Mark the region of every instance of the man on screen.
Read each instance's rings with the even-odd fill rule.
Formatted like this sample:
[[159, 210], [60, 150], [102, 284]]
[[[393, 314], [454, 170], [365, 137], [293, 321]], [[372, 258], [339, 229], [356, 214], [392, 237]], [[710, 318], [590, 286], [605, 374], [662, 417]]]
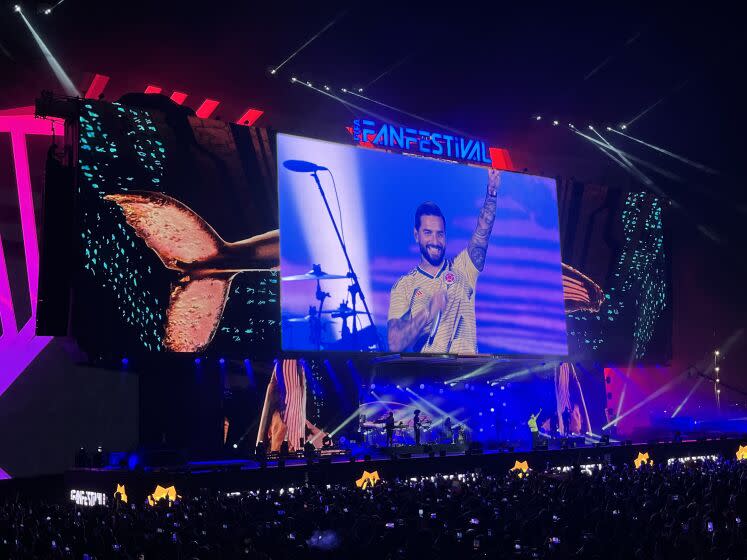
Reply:
[[421, 257], [418, 266], [398, 279], [391, 290], [388, 317], [388, 344], [391, 352], [410, 351], [427, 353], [477, 354], [475, 309], [475, 291], [477, 276], [483, 270], [489, 240], [496, 214], [497, 194], [500, 183], [500, 171], [490, 169], [488, 173], [487, 194], [478, 218], [477, 226], [467, 246], [453, 258], [446, 258], [446, 228], [445, 219], [439, 207], [434, 202], [425, 202], [418, 207], [415, 214], [414, 238], [420, 249]]

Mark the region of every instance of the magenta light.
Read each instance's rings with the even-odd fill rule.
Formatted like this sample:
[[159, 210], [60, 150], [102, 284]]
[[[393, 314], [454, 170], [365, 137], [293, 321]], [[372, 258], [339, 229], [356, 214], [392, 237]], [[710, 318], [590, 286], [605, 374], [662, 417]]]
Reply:
[[100, 74], [95, 74], [87, 90], [83, 96], [87, 99], [98, 99], [103, 92], [110, 78], [107, 76]]
[[236, 121], [238, 125], [239, 124], [251, 126], [264, 114], [262, 110], [250, 108]]
[[170, 99], [176, 103], [178, 105], [182, 105], [188, 96], [188, 94], [182, 92], [174, 91], [170, 97]]
[[205, 101], [200, 105], [196, 111], [196, 116], [199, 118], [207, 119], [216, 109], [220, 102], [215, 100], [209, 99], [205, 99]]
[[0, 335], [0, 362], [3, 366], [0, 370], [0, 396], [8, 388], [50, 341], [52, 337], [36, 337], [35, 330], [38, 288], [39, 252], [26, 141], [27, 134], [52, 136], [52, 127], [56, 126], [62, 132], [63, 126], [61, 119], [36, 119], [33, 113], [22, 115], [12, 110], [0, 112], [0, 133], [10, 133], [11, 137], [16, 183], [24, 245], [28, 286], [31, 308], [31, 316], [26, 324], [19, 328], [16, 321], [12, 297], [8, 280], [8, 264], [5, 258], [4, 252], [0, 251], [0, 319], [2, 323], [2, 335]]

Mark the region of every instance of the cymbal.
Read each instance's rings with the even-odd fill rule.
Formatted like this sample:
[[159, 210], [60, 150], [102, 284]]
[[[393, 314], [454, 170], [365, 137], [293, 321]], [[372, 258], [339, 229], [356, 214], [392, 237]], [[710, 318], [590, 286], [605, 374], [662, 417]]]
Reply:
[[[286, 319], [287, 322], [292, 323], [305, 323], [309, 322], [313, 319], [319, 319], [318, 314], [315, 318], [310, 315], [307, 315], [303, 317], [295, 317]], [[323, 324], [328, 324], [332, 322], [328, 320], [319, 320]]]
[[355, 310], [349, 307], [345, 304], [341, 304], [338, 308], [325, 310], [320, 311], [323, 314], [332, 314], [332, 318], [342, 317], [346, 317], [351, 316], [357, 314], [365, 314], [365, 311]]
[[306, 273], [292, 276], [282, 277], [282, 281], [291, 281], [314, 280], [322, 280], [343, 279], [347, 278], [347, 275], [331, 274], [325, 272], [320, 268], [315, 266], [314, 268]]

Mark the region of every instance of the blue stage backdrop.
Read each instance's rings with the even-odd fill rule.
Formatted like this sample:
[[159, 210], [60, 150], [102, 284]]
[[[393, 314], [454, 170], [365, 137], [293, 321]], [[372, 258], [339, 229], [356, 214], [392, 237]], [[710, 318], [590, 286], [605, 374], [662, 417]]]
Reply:
[[[313, 337], [316, 282], [282, 280], [281, 284], [282, 332], [283, 350], [390, 350], [387, 345], [387, 324], [390, 317], [390, 294], [395, 283], [404, 288], [404, 309], [412, 314], [427, 307], [434, 279], [445, 289], [449, 303], [461, 301], [461, 312], [446, 309], [436, 331], [451, 330], [450, 343], [470, 334], [469, 328], [459, 324], [473, 320], [464, 309], [475, 303], [476, 344], [456, 344], [430, 353], [529, 355], [566, 355], [567, 346], [556, 189], [555, 179], [501, 171], [495, 219], [483, 271], [478, 273], [466, 251], [486, 198], [489, 169], [382, 152], [282, 134], [277, 135], [277, 148], [282, 277], [300, 275], [318, 264], [325, 273], [347, 275], [347, 264], [315, 180], [307, 169], [288, 160], [302, 160], [326, 168], [317, 174], [345, 243], [375, 324], [375, 333], [366, 314], [356, 314], [357, 328], [363, 332], [352, 346], [343, 336], [343, 317], [329, 311], [352, 305], [348, 279], [321, 280], [321, 290], [330, 294], [321, 317], [321, 341]], [[444, 267], [431, 277], [418, 268], [422, 253], [414, 234], [416, 208], [425, 201], [435, 202], [445, 216]], [[433, 319], [422, 329], [425, 336], [432, 335]], [[407, 351], [429, 351], [414, 346]], [[348, 319], [348, 329], [353, 330], [352, 319]], [[462, 285], [460, 272], [468, 278]], [[359, 297], [356, 310], [363, 310]], [[452, 259], [456, 275], [451, 274]]]

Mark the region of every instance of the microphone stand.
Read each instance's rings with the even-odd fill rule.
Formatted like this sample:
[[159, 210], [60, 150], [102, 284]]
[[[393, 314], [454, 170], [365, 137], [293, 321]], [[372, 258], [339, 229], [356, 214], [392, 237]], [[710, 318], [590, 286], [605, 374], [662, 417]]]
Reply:
[[[371, 313], [364, 295], [360, 287], [357, 276], [354, 270], [348, 254], [347, 248], [343, 240], [330, 207], [326, 196], [324, 192], [316, 171], [310, 173], [315, 181], [324, 203], [341, 247], [347, 263], [348, 269], [348, 277], [352, 281], [355, 292], [357, 292], [364, 307], [364, 310], [376, 335], [376, 341], [377, 349], [381, 350], [381, 343]], [[355, 325], [355, 316], [353, 319]]]

